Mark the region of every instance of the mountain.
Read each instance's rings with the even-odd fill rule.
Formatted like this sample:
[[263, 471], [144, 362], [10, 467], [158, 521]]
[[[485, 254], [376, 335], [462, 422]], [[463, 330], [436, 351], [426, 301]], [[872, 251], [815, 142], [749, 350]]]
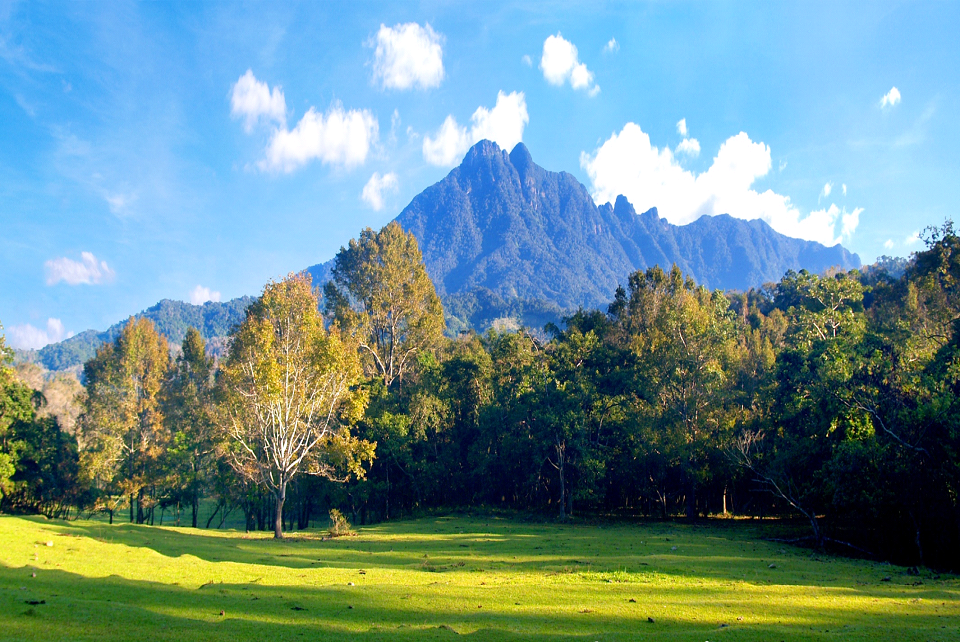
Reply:
[[[253, 300], [249, 295], [224, 302], [209, 302], [199, 305], [166, 299], [134, 316], [150, 319], [161, 333], [173, 344], [180, 345], [189, 327], [196, 327], [207, 342], [214, 342], [213, 349], [217, 349], [217, 340], [228, 335], [232, 327], [243, 320], [245, 311]], [[96, 350], [102, 343], [115, 340], [127, 321], [125, 320], [112, 326], [105, 331], [87, 330], [61, 342], [48, 345], [33, 354], [27, 351], [20, 351], [19, 358], [38, 362], [49, 370], [64, 370], [81, 365], [95, 355]]]
[[568, 173], [548, 171], [536, 164], [522, 142], [509, 154], [490, 141], [480, 141], [468, 152], [461, 165], [413, 199], [396, 220], [417, 237], [428, 271], [442, 296], [485, 288], [502, 297], [550, 301], [563, 308], [605, 305], [631, 272], [656, 265], [669, 269], [674, 263], [701, 284], [711, 288], [744, 290], [780, 279], [786, 271], [803, 269], [818, 272], [835, 265], [847, 269], [860, 267], [860, 258], [838, 245], [832, 247], [784, 236], [762, 221], [745, 221], [728, 215], [705, 216], [685, 226], [676, 226], [659, 217], [655, 208], [638, 215], [625, 197], [619, 196], [614, 204], [595, 205], [586, 187]]
[[[471, 148], [458, 168], [414, 198], [395, 220], [417, 237], [427, 269], [444, 303], [449, 333], [519, 322], [538, 329], [582, 307], [604, 307], [631, 272], [658, 265], [668, 270], [674, 263], [698, 282], [711, 288], [744, 290], [778, 280], [789, 270], [805, 269], [817, 273], [831, 267], [860, 268], [860, 258], [838, 245], [830, 247], [781, 235], [761, 220], [745, 221], [728, 215], [704, 216], [689, 225], [676, 226], [659, 217], [656, 207], [638, 215], [625, 196], [597, 207], [585, 186], [567, 172], [551, 172], [535, 164], [527, 148], [521, 142], [509, 154], [490, 141], [481, 141]], [[172, 343], [180, 344], [188, 326], [197, 327], [208, 341], [226, 336], [233, 325], [242, 321], [250, 296], [230, 301], [197, 306], [167, 299], [135, 316], [149, 317]], [[102, 333], [90, 330], [26, 356], [38, 360], [51, 371], [77, 365], [89, 359], [102, 342], [113, 340], [124, 324], [120, 322]], [[330, 280], [333, 260], [307, 268], [317, 286]]]

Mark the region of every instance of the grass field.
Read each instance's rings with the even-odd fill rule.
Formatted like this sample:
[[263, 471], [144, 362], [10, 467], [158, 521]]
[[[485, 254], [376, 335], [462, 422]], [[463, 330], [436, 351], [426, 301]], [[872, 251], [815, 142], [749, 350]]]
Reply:
[[960, 640], [960, 578], [921, 571], [920, 577], [907, 575], [905, 568], [870, 562], [835, 558], [762, 540], [758, 528], [742, 521], [695, 525], [670, 523], [582, 525], [527, 523], [516, 519], [444, 517], [397, 522], [362, 528], [357, 536], [320, 541], [320, 533], [301, 533], [281, 542], [265, 534], [71, 522], [0, 516], [0, 640], [63, 640], [451, 640], [461, 634], [476, 640], [700, 640]]

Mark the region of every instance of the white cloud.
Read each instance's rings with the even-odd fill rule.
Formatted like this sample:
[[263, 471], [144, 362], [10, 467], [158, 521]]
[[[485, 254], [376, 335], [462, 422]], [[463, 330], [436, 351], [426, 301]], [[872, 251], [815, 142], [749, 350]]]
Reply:
[[829, 197], [831, 193], [833, 188], [833, 183], [827, 182], [824, 186], [821, 192], [820, 196], [823, 198]]
[[190, 302], [194, 305], [201, 305], [206, 302], [210, 301], [217, 302], [221, 301], [221, 293], [218, 291], [214, 291], [209, 288], [202, 286], [198, 284], [191, 292], [190, 297]]
[[522, 58], [521, 60], [523, 64], [529, 67], [532, 67], [532, 60], [530, 56], [525, 54]]
[[[841, 235], [845, 240], [849, 240], [858, 226], [859, 222], [859, 215], [863, 212], [863, 208], [856, 208], [851, 212], [847, 212], [845, 208], [842, 210], [841, 223]], [[836, 209], [835, 205], [831, 204], [831, 209]]]
[[684, 154], [695, 157], [699, 156], [701, 150], [699, 142], [697, 139], [685, 138], [677, 147], [675, 151], [676, 154]]
[[573, 88], [586, 90], [591, 97], [600, 92], [599, 86], [594, 83], [594, 74], [588, 70], [585, 64], [579, 61], [577, 47], [558, 34], [547, 37], [544, 43], [540, 67], [546, 80], [553, 85], [561, 86], [568, 81]]
[[842, 193], [845, 197], [847, 194], [847, 188], [846, 184], [842, 184]]
[[7, 329], [6, 336], [11, 347], [22, 349], [39, 349], [49, 344], [58, 342], [73, 335], [73, 333], [67, 333], [60, 319], [48, 318], [46, 326], [46, 330], [37, 328], [29, 324], [16, 325]]
[[246, 73], [234, 84], [231, 94], [231, 114], [235, 117], [242, 117], [244, 121], [244, 130], [249, 133], [261, 119], [277, 123], [281, 128], [286, 126], [286, 108], [285, 99], [282, 89], [275, 86], [271, 91], [266, 83], [257, 80], [249, 68]]
[[522, 140], [523, 131], [529, 119], [523, 92], [513, 92], [506, 94], [500, 90], [494, 109], [478, 107], [471, 118], [472, 124], [470, 128], [460, 126], [452, 115], [447, 117], [434, 136], [424, 136], [423, 147], [423, 154], [426, 161], [434, 165], [443, 166], [451, 166], [456, 164], [471, 145], [483, 139], [488, 139], [498, 144], [501, 148], [510, 149]]
[[352, 167], [363, 163], [379, 136], [379, 125], [374, 115], [368, 110], [344, 110], [341, 104], [336, 103], [324, 114], [320, 114], [312, 106], [292, 131], [281, 129], [276, 130], [266, 149], [266, 158], [259, 163], [260, 169], [290, 172], [314, 159], [319, 159], [322, 163]]
[[880, 107], [883, 108], [896, 105], [901, 101], [901, 95], [899, 91], [896, 87], [892, 87], [890, 91], [883, 96], [880, 102]]
[[442, 57], [443, 36], [434, 31], [428, 23], [423, 27], [416, 23], [406, 23], [390, 28], [382, 24], [376, 36], [375, 58], [373, 63], [374, 81], [379, 81], [383, 89], [390, 88], [404, 90], [416, 87], [423, 89], [439, 86], [444, 76]]
[[100, 261], [91, 252], [81, 252], [81, 261], [77, 261], [64, 257], [49, 260], [45, 262], [46, 280], [47, 285], [53, 285], [61, 281], [65, 282], [70, 285], [87, 284], [98, 284], [110, 281], [115, 277], [115, 272], [109, 268], [105, 261]]
[[604, 48], [604, 52], [612, 53], [620, 50], [620, 46], [616, 39], [612, 37], [608, 42]]
[[903, 242], [905, 246], [911, 246], [919, 243], [922, 241], [919, 230], [912, 233], [905, 238]]
[[104, 193], [104, 198], [107, 202], [110, 210], [113, 214], [120, 215], [125, 214], [131, 204], [136, 201], [138, 197], [137, 194], [131, 194], [115, 193], [117, 194]]
[[676, 124], [677, 131], [681, 136], [686, 137], [688, 134], [688, 130], [685, 118], [683, 118]]
[[591, 154], [581, 153], [581, 165], [591, 179], [594, 199], [597, 203], [610, 202], [623, 193], [640, 212], [656, 206], [660, 215], [676, 225], [689, 223], [704, 215], [728, 214], [741, 219], [762, 219], [779, 232], [792, 237], [816, 241], [831, 246], [850, 236], [857, 227], [862, 209], [847, 212], [832, 205], [829, 209], [813, 211], [804, 216], [788, 197], [769, 190], [761, 193], [751, 188], [755, 181], [769, 173], [772, 164], [770, 148], [761, 142], [754, 142], [743, 131], [722, 144], [709, 169], [699, 174], [683, 169], [669, 148], [659, 149], [651, 144], [649, 137], [636, 123], [628, 123], [619, 133], [615, 133]]
[[779, 163], [779, 172], [783, 172], [786, 168], [788, 164], [788, 162], [782, 159]]
[[376, 211], [382, 210], [384, 205], [383, 194], [385, 191], [398, 192], [398, 176], [392, 172], [382, 176], [375, 171], [362, 190], [361, 199]]
[[891, 249], [894, 247], [894, 243], [892, 239], [888, 239], [888, 240], [884, 242], [883, 246], [887, 249]]

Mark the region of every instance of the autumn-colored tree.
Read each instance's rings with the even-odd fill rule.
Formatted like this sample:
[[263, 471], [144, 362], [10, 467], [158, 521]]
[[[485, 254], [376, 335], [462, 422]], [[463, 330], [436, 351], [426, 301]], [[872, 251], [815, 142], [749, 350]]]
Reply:
[[[80, 421], [81, 462], [86, 477], [110, 497], [115, 493], [129, 497], [130, 520], [141, 524], [146, 518], [145, 508], [151, 507], [154, 499], [146, 497], [145, 492], [159, 475], [159, 463], [167, 445], [169, 435], [164, 425], [160, 394], [169, 370], [169, 352], [166, 338], [159, 334], [151, 321], [144, 318], [131, 318], [113, 343], [104, 344], [84, 367], [87, 395]], [[116, 502], [106, 504], [112, 512]]]
[[398, 223], [392, 222], [378, 232], [368, 228], [361, 233], [359, 240], [353, 240], [336, 255], [332, 279], [324, 288], [324, 301], [327, 314], [344, 330], [354, 336], [361, 351], [367, 376], [381, 378], [388, 389], [401, 382], [416, 366], [418, 355], [435, 348], [442, 336], [444, 325], [443, 309], [432, 282], [427, 274], [416, 239], [411, 233], [405, 233]]
[[358, 387], [362, 374], [356, 348], [342, 338], [337, 330], [325, 331], [317, 294], [312, 288], [309, 276], [291, 274], [282, 281], [268, 283], [259, 299], [250, 306], [245, 320], [234, 333], [224, 372], [225, 393], [227, 398], [226, 428], [233, 445], [229, 455], [238, 474], [268, 489], [275, 497], [274, 537], [283, 538], [283, 506], [289, 482], [302, 472], [337, 480], [364, 475], [363, 463], [372, 460], [376, 444], [355, 438], [349, 429], [362, 415], [366, 399]]

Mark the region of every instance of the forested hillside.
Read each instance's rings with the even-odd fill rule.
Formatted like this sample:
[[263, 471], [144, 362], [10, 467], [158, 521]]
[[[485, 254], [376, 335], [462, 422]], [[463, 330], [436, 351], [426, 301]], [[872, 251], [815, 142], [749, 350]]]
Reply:
[[[235, 325], [242, 321], [245, 310], [253, 300], [249, 295], [224, 302], [208, 302], [201, 305], [195, 305], [179, 301], [165, 299], [132, 317], [150, 319], [162, 334], [175, 344], [181, 343], [189, 327], [197, 328], [206, 340], [226, 337]], [[48, 370], [55, 371], [68, 369], [81, 365], [93, 357], [98, 347], [104, 343], [112, 341], [119, 335], [126, 321], [115, 324], [103, 332], [87, 330], [63, 341], [49, 345], [39, 350], [36, 354], [22, 353], [21, 358], [25, 360], [34, 360]]]

